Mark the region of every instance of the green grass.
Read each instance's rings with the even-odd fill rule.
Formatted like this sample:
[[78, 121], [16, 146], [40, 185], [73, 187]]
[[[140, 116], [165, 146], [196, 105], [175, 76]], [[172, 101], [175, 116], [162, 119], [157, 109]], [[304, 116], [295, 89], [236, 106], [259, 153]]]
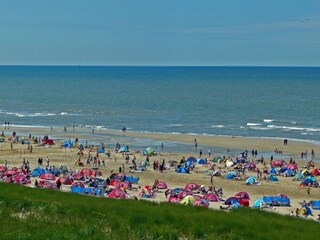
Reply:
[[315, 222], [253, 209], [241, 208], [228, 212], [211, 210], [199, 207], [192, 207], [167, 203], [159, 204], [147, 201], [119, 200], [85, 196], [45, 189], [36, 189], [10, 184], [0, 183], [0, 239], [127, 239], [232, 239], [264, 239], [268, 240], [285, 239], [313, 239], [320, 234], [320, 225]]

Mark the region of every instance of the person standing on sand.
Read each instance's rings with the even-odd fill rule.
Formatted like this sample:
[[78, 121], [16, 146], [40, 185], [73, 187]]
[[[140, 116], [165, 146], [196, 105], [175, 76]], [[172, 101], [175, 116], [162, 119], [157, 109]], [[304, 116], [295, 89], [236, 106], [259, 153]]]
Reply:
[[307, 195], [310, 196], [310, 190], [311, 190], [309, 186], [308, 186], [306, 190]]

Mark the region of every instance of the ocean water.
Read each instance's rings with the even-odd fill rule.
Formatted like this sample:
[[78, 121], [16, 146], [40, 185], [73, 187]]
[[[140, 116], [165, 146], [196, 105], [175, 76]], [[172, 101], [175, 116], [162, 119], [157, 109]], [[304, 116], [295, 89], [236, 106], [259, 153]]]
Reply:
[[74, 125], [78, 127], [120, 129], [124, 126], [129, 130], [154, 132], [243, 136], [259, 137], [288, 138], [311, 140], [320, 140], [320, 68], [288, 67], [118, 67], [72, 66], [0, 66], [0, 78], [2, 85], [0, 97], [0, 119], [2, 123], [9, 122], [14, 125], [37, 126], [70, 127]]

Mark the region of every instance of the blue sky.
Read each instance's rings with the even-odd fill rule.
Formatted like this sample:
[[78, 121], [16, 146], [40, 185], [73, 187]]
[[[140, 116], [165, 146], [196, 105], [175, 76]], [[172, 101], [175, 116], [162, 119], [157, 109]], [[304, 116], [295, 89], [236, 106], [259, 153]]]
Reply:
[[221, 1], [209, 0], [117, 0], [113, 1], [103, 0], [86, 1], [82, 0], [66, 0], [60, 1], [38, 0], [9, 0], [1, 2], [0, 13], [0, 64], [6, 64], [83, 65], [166, 65], [247, 66], [320, 66], [320, 0], [225, 0]]

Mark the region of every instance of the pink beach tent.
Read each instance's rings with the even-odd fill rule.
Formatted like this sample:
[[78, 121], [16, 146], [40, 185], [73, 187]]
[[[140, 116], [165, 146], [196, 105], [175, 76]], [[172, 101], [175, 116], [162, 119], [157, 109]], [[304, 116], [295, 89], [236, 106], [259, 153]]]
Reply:
[[218, 196], [219, 195], [217, 195], [213, 193], [209, 193], [204, 196], [208, 201], [217, 202], [220, 200]]
[[286, 165], [284, 164], [286, 164], [284, 160], [278, 160], [280, 159], [272, 161], [271, 165], [274, 167], [281, 167]]
[[180, 203], [181, 199], [177, 197], [171, 196], [170, 196], [168, 200], [170, 201], [168, 202], [179, 203]]
[[251, 199], [250, 198], [250, 197], [248, 193], [244, 191], [240, 191], [242, 192], [238, 192], [238, 193], [234, 195], [234, 197], [239, 198]]
[[168, 187], [166, 183], [162, 181], [158, 181], [157, 186], [158, 189], [167, 189]]
[[296, 170], [298, 169], [298, 166], [295, 164], [288, 164], [286, 167], [287, 169]]
[[120, 189], [113, 189], [108, 195], [107, 193], [107, 197], [112, 198], [118, 198], [125, 199], [126, 197], [126, 193]]
[[187, 190], [192, 190], [190, 191], [197, 190], [200, 188], [200, 187], [201, 186], [196, 183], [188, 183], [184, 188]]
[[12, 178], [12, 180], [15, 182], [13, 183], [23, 184], [27, 184], [31, 183], [31, 180], [29, 179], [24, 175], [16, 174], [18, 175], [14, 175]]
[[7, 169], [8, 168], [4, 166], [0, 166], [0, 172], [5, 172]]
[[43, 181], [39, 181], [38, 185], [39, 187], [48, 188], [53, 188], [53, 189], [57, 188], [55, 183], [50, 183], [52, 182], [45, 180], [41, 180]]
[[50, 180], [55, 180], [56, 178], [54, 174], [50, 173], [43, 173], [45, 174], [41, 174], [40, 177], [41, 179]]
[[189, 195], [193, 195], [193, 192], [190, 190], [183, 190], [185, 191], [181, 191], [178, 195], [178, 198], [182, 199], [187, 196]]
[[13, 176], [17, 174], [18, 174], [18, 169], [17, 168], [13, 168], [15, 169], [8, 170], [4, 172], [3, 176], [8, 176], [9, 175]]
[[94, 172], [90, 169], [82, 169], [80, 172], [80, 174], [91, 176], [95, 175], [94, 174]]
[[193, 204], [193, 206], [200, 206], [208, 208], [209, 206], [209, 202], [205, 199], [200, 199], [196, 200]]

